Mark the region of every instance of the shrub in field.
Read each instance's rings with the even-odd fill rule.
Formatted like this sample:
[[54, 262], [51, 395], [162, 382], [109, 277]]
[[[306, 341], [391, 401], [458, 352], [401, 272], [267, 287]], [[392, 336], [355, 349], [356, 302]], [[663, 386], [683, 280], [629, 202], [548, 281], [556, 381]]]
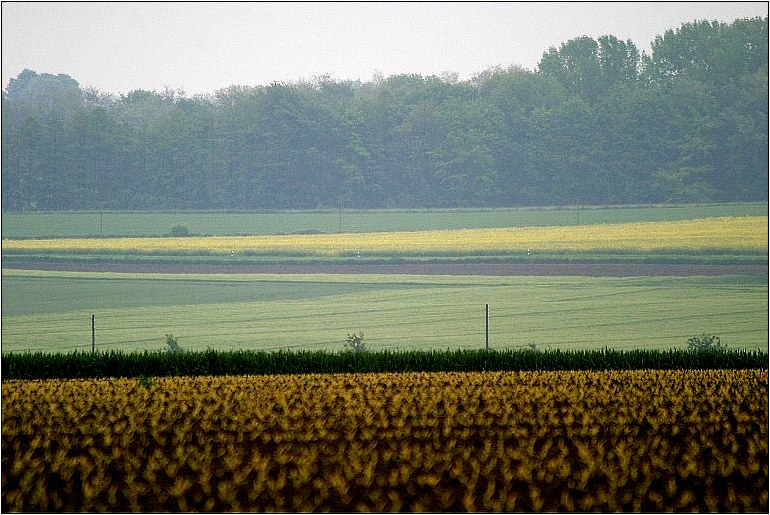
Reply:
[[697, 351], [708, 350], [725, 350], [727, 344], [723, 344], [718, 336], [714, 335], [703, 334], [699, 336], [695, 336], [688, 339], [688, 349]]
[[345, 347], [350, 350], [354, 352], [365, 352], [366, 350], [363, 331], [357, 334], [353, 333], [347, 335], [346, 340]]
[[181, 352], [182, 350], [178, 342], [177, 338], [174, 337], [173, 334], [166, 334], [166, 340], [167, 350], [174, 353]]
[[186, 225], [178, 224], [180, 225], [174, 225], [171, 230], [171, 236], [176, 237], [186, 237], [191, 235], [191, 229]]

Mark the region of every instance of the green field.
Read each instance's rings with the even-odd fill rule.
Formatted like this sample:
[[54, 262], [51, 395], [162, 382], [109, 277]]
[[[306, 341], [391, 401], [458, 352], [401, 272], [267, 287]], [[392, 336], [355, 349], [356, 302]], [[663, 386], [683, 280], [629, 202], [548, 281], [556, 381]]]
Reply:
[[[2, 270], [2, 352], [34, 350], [61, 352], [91, 349], [91, 315], [96, 315], [96, 344], [102, 350], [164, 349], [166, 333], [173, 333], [188, 350], [278, 349], [341, 350], [349, 333], [362, 331], [371, 350], [463, 349], [484, 347], [484, 304], [491, 306], [490, 346], [501, 349], [659, 349], [684, 348], [689, 337], [709, 332], [736, 348], [768, 350], [768, 277], [642, 277], [634, 278], [323, 275], [160, 275], [46, 272]], [[595, 224], [641, 221], [668, 221], [720, 216], [767, 215], [767, 203], [628, 207], [500, 209], [496, 210], [342, 211], [246, 213], [170, 212], [11, 213], [2, 215], [3, 238], [100, 235], [163, 235], [175, 224], [185, 224], [196, 234], [271, 234], [310, 231], [333, 232], [382, 231]], [[671, 256], [647, 252], [618, 255], [578, 254], [503, 256], [506, 260], [567, 261], [637, 261], [729, 263], [767, 263], [766, 251], [752, 256], [732, 246], [715, 255], [694, 253]], [[305, 259], [301, 256], [244, 255], [218, 258], [226, 261], [245, 260], [277, 263]], [[195, 261], [199, 256], [157, 255], [148, 259], [171, 261]], [[126, 251], [97, 259], [134, 260], [138, 257]], [[450, 259], [493, 261], [497, 256], [454, 256]], [[431, 255], [414, 258], [430, 260], [442, 257]], [[36, 259], [33, 255], [20, 254], [22, 260]], [[42, 254], [40, 260], [61, 257]], [[3, 248], [4, 259], [13, 258]]]
[[596, 224], [647, 221], [679, 220], [725, 216], [745, 216], [768, 215], [768, 203], [757, 203], [618, 207], [582, 207], [444, 210], [372, 210], [366, 211], [346, 210], [259, 212], [61, 212], [2, 213], [2, 238], [117, 236], [160, 236], [169, 234], [174, 225], [186, 225], [194, 234], [207, 235], [269, 234], [317, 231], [328, 233], [349, 232], [406, 231], [444, 229]]
[[529, 277], [262, 275], [207, 275], [199, 276], [5, 271], [2, 278], [2, 352], [37, 350], [60, 352], [91, 349], [91, 314], [96, 316], [96, 346], [104, 350], [164, 349], [166, 333], [173, 333], [183, 348], [191, 350], [277, 349], [342, 350], [347, 333], [363, 331], [370, 350], [457, 349], [484, 347], [485, 341], [484, 306], [490, 304], [490, 347], [500, 349], [530, 348], [549, 349], [661, 349], [684, 348], [689, 337], [705, 333], [716, 334], [733, 348], [768, 350], [768, 286], [766, 277], [653, 277], [625, 278]]

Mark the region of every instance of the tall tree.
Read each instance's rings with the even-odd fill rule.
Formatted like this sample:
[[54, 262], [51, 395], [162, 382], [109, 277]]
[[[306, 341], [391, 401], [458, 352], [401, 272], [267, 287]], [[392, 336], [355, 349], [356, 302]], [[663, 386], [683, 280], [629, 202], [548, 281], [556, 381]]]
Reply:
[[594, 102], [602, 95], [606, 95], [611, 89], [620, 85], [634, 84], [637, 80], [640, 66], [640, 55], [635, 45], [629, 40], [624, 42], [611, 35], [605, 35], [596, 40], [587, 36], [578, 37], [562, 44], [558, 50], [552, 46], [543, 56], [538, 66], [540, 72], [557, 80], [571, 92], [579, 96], [590, 104]]
[[539, 72], [554, 78], [564, 85], [571, 92], [590, 102], [600, 93], [598, 79], [600, 75], [600, 64], [598, 58], [598, 44], [594, 39], [587, 36], [582, 36], [563, 43], [559, 48], [551, 47], [543, 55], [538, 65]]
[[546, 116], [568, 99], [568, 92], [557, 80], [549, 76], [513, 67], [507, 70], [498, 69], [486, 72], [475, 79], [480, 97], [489, 108], [493, 109], [501, 126], [496, 132], [496, 136], [500, 141], [495, 154], [498, 176], [493, 197], [495, 205], [522, 205], [534, 203], [543, 195], [535, 185], [540, 169], [537, 162], [533, 157], [532, 149], [537, 141], [538, 131], [534, 128], [540, 119], [540, 114]]
[[[720, 88], [728, 88], [739, 77], [762, 70], [767, 72], [768, 54], [768, 18], [739, 19], [731, 24], [717, 22], [701, 21], [686, 23], [676, 29], [667, 30], [662, 36], [657, 36], [652, 43], [652, 53], [643, 59], [644, 76], [648, 82], [665, 83], [682, 78]], [[729, 99], [729, 90], [724, 98]]]
[[[731, 24], [703, 21], [683, 24], [680, 28], [667, 31], [652, 42], [652, 54], [643, 59], [643, 74], [645, 83], [670, 90], [668, 98], [685, 89], [697, 94], [689, 115], [679, 122], [690, 126], [681, 131], [680, 146], [689, 157], [685, 165], [681, 160], [673, 161], [660, 177], [667, 183], [659, 185], [664, 191], [684, 182], [700, 184], [708, 198], [734, 200], [750, 194], [748, 189], [753, 189], [753, 198], [767, 198], [767, 132], [768, 18], [738, 19]], [[697, 99], [710, 98], [705, 104]], [[671, 183], [672, 176], [682, 178]], [[693, 160], [700, 161], [700, 165], [692, 165]]]
[[124, 209], [131, 205], [136, 183], [131, 175], [128, 153], [131, 147], [128, 141], [130, 129], [120, 124], [111, 112], [102, 107], [80, 111], [73, 119], [68, 131], [70, 144], [68, 161], [70, 170], [68, 174], [67, 189], [71, 203], [67, 208], [74, 209]]
[[73, 114], [83, 107], [83, 94], [77, 81], [64, 74], [55, 75], [44, 73], [38, 74], [34, 71], [26, 69], [15, 79], [10, 79], [7, 87], [3, 93], [3, 97], [9, 102], [5, 105], [13, 118], [25, 117], [31, 114], [55, 118], [60, 121], [67, 122]]

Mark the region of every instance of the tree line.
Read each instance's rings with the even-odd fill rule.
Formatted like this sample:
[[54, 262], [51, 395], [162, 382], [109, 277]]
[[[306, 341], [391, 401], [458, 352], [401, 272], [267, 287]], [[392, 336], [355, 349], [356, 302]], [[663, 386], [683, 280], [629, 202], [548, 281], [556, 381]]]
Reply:
[[208, 94], [189, 97], [179, 90], [137, 91], [117, 95], [82, 87], [72, 77], [25, 70], [10, 81], [2, 96], [2, 210], [163, 209], [277, 209], [430, 207], [470, 207], [768, 200], [768, 19], [753, 18], [724, 23], [703, 21], [687, 23], [654, 39], [650, 54], [640, 53], [634, 43], [611, 36], [575, 38], [545, 51], [535, 71], [515, 67], [486, 69], [465, 82], [448, 73], [440, 77], [415, 75], [376, 76], [370, 81], [341, 81], [325, 75], [306, 81], [255, 86], [233, 86]]

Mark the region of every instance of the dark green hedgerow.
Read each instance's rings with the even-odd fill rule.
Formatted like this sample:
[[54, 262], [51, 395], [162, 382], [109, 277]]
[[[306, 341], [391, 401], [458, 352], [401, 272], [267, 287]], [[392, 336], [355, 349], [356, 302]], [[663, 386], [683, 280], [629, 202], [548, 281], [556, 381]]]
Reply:
[[309, 373], [481, 371], [611, 370], [654, 369], [768, 369], [768, 354], [757, 351], [703, 351], [681, 350], [659, 351], [544, 351], [516, 350], [496, 351], [474, 350], [439, 351], [391, 351], [356, 353], [352, 352], [331, 353], [320, 351], [284, 351], [276, 352], [230, 351], [224, 352], [210, 350], [202, 352], [159, 352], [127, 353], [114, 351], [93, 353], [79, 352], [64, 354], [30, 353], [7, 354], [2, 357], [2, 379], [68, 379], [116, 377], [287, 374]]

